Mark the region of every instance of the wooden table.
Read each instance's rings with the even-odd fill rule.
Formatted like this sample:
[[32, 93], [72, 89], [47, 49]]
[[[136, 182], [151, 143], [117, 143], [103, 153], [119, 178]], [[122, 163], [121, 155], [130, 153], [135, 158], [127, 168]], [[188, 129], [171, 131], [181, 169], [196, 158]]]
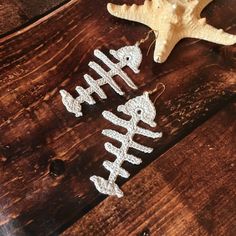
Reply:
[[[33, 1], [21, 0], [0, 0], [0, 92], [0, 235], [67, 235], [122, 235], [142, 235], [173, 236], [208, 235], [223, 236], [236, 235], [236, 127], [235, 123], [236, 113], [235, 95], [236, 87], [236, 46], [222, 46], [203, 41], [191, 39], [182, 40], [176, 47], [165, 64], [157, 64], [152, 61], [152, 50], [143, 60], [140, 74], [129, 73], [133, 81], [140, 87], [138, 91], [131, 90], [121, 82], [120, 84], [127, 93], [123, 98], [114, 93], [109, 87], [104, 88], [109, 98], [102, 102], [98, 100], [97, 106], [85, 106], [85, 114], [83, 118], [75, 118], [73, 114], [67, 112], [61, 101], [59, 90], [63, 88], [75, 95], [75, 86], [84, 84], [82, 77], [88, 71], [88, 62], [93, 59], [93, 49], [98, 48], [106, 52], [110, 48], [118, 48], [125, 45], [133, 44], [147, 34], [148, 30], [145, 26], [117, 19], [109, 15], [106, 11], [107, 1], [72, 0], [66, 3], [61, 0]], [[164, 137], [157, 141], [140, 139], [144, 143], [155, 148], [151, 155], [141, 155], [143, 162], [140, 166], [124, 165], [132, 177], [126, 180], [120, 178], [118, 182], [125, 194], [124, 198], [106, 197], [98, 193], [89, 179], [93, 173], [106, 177], [108, 172], [102, 167], [102, 161], [113, 158], [103, 148], [104, 142], [110, 140], [101, 134], [101, 130], [111, 125], [102, 118], [101, 113], [104, 109], [115, 111], [116, 107], [128, 99], [154, 87], [158, 82], [165, 83], [166, 89], [156, 103], [158, 129], [164, 133]], [[203, 12], [210, 24], [236, 34], [236, 0], [214, 0]], [[142, 47], [144, 54], [153, 40], [153, 36]]]

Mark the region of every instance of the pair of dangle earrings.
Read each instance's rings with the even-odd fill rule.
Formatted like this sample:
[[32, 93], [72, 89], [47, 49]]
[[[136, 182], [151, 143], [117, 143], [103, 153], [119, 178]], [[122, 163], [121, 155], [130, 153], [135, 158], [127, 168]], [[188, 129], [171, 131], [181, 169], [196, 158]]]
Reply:
[[[154, 132], [139, 126], [139, 121], [143, 122], [151, 127], [156, 127], [155, 119], [156, 115], [155, 103], [156, 99], [153, 104], [149, 96], [157, 91], [157, 88], [150, 92], [145, 92], [141, 95], [129, 100], [123, 105], [118, 106], [117, 111], [125, 114], [131, 117], [129, 121], [118, 117], [110, 111], [103, 111], [102, 115], [107, 120], [114, 124], [127, 130], [126, 134], [122, 134], [117, 131], [110, 129], [106, 129], [102, 131], [102, 134], [121, 143], [120, 149], [109, 142], [106, 142], [104, 146], [107, 151], [116, 157], [115, 162], [105, 161], [104, 160], [103, 165], [110, 173], [107, 180], [102, 177], [95, 175], [89, 178], [94, 184], [97, 190], [101, 193], [109, 195], [113, 195], [119, 197], [123, 197], [123, 192], [116, 183], [116, 179], [120, 176], [127, 179], [130, 175], [122, 166], [125, 161], [138, 166], [142, 161], [141, 159], [128, 153], [130, 148], [146, 153], [150, 153], [154, 150], [135, 141], [134, 140], [134, 135], [140, 135], [154, 139], [163, 137], [161, 132]], [[86, 89], [77, 85], [76, 90], [79, 96], [75, 98], [65, 90], [60, 90], [63, 104], [69, 112], [74, 113], [77, 118], [83, 116], [81, 104], [85, 102], [91, 105], [97, 103], [92, 96], [94, 92], [102, 99], [107, 99], [107, 96], [101, 87], [107, 84], [117, 93], [120, 95], [124, 95], [124, 93], [117, 83], [113, 79], [114, 76], [119, 76], [131, 89], [137, 89], [137, 87], [129, 77], [122, 69], [125, 67], [129, 67], [134, 73], [139, 73], [139, 67], [142, 61], [142, 54], [138, 43], [134, 44], [136, 45], [123, 47], [117, 50], [110, 50], [109, 52], [118, 62], [116, 63], [112, 62], [105, 54], [98, 49], [94, 50], [94, 55], [108, 67], [109, 71], [104, 70], [101, 65], [93, 61], [89, 62], [89, 67], [95, 71], [101, 78], [95, 80], [88, 74], [83, 75], [84, 79], [88, 84], [90, 86]], [[164, 93], [165, 88], [164, 84], [162, 84], [162, 90], [160, 94]]]

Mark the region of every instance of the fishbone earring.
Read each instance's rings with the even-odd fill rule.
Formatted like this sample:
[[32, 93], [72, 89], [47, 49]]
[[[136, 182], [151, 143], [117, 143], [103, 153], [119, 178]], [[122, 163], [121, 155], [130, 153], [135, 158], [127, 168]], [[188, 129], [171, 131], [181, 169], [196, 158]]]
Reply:
[[112, 87], [114, 91], [120, 95], [124, 95], [124, 93], [113, 79], [113, 77], [117, 75], [121, 77], [129, 87], [133, 89], [137, 89], [136, 85], [132, 81], [128, 76], [122, 69], [127, 66], [135, 73], [139, 73], [139, 67], [142, 61], [142, 54], [138, 43], [133, 46], [126, 46], [121, 48], [116, 51], [112, 50], [109, 51], [112, 56], [120, 62], [114, 63], [103, 53], [97, 49], [94, 51], [94, 55], [99, 59], [106, 65], [108, 66], [110, 70], [107, 73], [100, 65], [93, 61], [89, 63], [89, 67], [95, 71], [101, 78], [96, 80], [93, 79], [90, 75], [86, 74], [84, 76], [85, 81], [88, 83], [89, 87], [86, 89], [80, 86], [76, 86], [76, 90], [80, 96], [73, 98], [71, 94], [64, 90], [59, 90], [62, 97], [62, 101], [64, 105], [69, 112], [74, 113], [77, 118], [83, 115], [82, 110], [81, 104], [85, 102], [91, 105], [96, 103], [96, 102], [91, 95], [95, 93], [102, 99], [107, 99], [106, 95], [102, 89], [101, 86], [108, 84]]
[[[118, 197], [123, 197], [124, 194], [117, 184], [115, 183], [118, 176], [120, 176], [124, 178], [128, 178], [130, 176], [129, 172], [122, 168], [122, 164], [126, 161], [136, 165], [138, 165], [143, 161], [135, 156], [128, 153], [129, 147], [145, 153], [151, 153], [153, 149], [138, 143], [133, 140], [134, 135], [138, 134], [144, 136], [154, 139], [162, 137], [162, 132], [155, 132], [139, 127], [138, 124], [141, 121], [147, 124], [152, 127], [156, 127], [155, 119], [156, 115], [156, 110], [154, 105], [156, 101], [153, 104], [149, 97], [149, 94], [153, 94], [157, 90], [157, 86], [156, 89], [150, 92], [144, 92], [144, 94], [130, 100], [123, 105], [118, 106], [117, 111], [125, 114], [132, 117], [130, 120], [125, 120], [120, 118], [111, 112], [105, 111], [102, 113], [103, 117], [109, 121], [114, 124], [122, 127], [126, 129], [127, 133], [125, 135], [118, 132], [114, 130], [108, 129], [103, 130], [102, 134], [115, 140], [120, 142], [122, 144], [120, 148], [115, 147], [114, 145], [109, 142], [105, 143], [105, 149], [112, 154], [116, 156], [116, 160], [114, 162], [106, 161], [103, 162], [103, 165], [110, 173], [108, 180], [98, 176], [93, 176], [89, 179], [94, 182], [96, 189], [100, 192], [104, 194], [110, 195], [114, 195]], [[165, 87], [162, 83], [163, 87], [161, 94], [165, 91]]]

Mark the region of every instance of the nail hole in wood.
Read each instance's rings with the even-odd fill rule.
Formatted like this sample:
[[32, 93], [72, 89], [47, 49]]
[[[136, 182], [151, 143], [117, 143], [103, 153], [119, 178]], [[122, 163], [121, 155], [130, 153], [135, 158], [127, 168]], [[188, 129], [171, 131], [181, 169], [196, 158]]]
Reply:
[[49, 168], [49, 172], [51, 176], [56, 177], [61, 176], [65, 171], [65, 165], [64, 161], [59, 159], [54, 159], [56, 160], [52, 160], [52, 162], [50, 164]]

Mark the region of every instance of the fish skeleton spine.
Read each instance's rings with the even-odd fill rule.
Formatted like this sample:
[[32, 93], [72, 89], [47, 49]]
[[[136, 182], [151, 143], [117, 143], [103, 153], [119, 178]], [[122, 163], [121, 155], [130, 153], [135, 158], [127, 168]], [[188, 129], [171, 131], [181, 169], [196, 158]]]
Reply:
[[102, 89], [101, 86], [108, 84], [114, 91], [120, 95], [123, 95], [124, 93], [120, 88], [118, 84], [112, 78], [117, 75], [121, 77], [129, 87], [133, 89], [137, 89], [136, 85], [132, 81], [128, 76], [122, 69], [127, 66], [135, 73], [139, 73], [139, 67], [141, 63], [142, 59], [142, 54], [140, 49], [137, 44], [133, 46], [126, 46], [121, 48], [117, 50], [110, 50], [110, 54], [119, 62], [114, 64], [104, 53], [97, 49], [94, 51], [94, 55], [104, 63], [110, 69], [107, 73], [100, 65], [93, 61], [89, 62], [89, 67], [95, 71], [100, 77], [100, 79], [94, 80], [90, 75], [86, 74], [84, 76], [85, 81], [88, 83], [89, 87], [86, 89], [80, 86], [75, 87], [77, 92], [78, 92], [79, 96], [75, 98], [68, 92], [65, 90], [59, 90], [62, 97], [62, 101], [64, 105], [69, 112], [74, 113], [77, 118], [83, 115], [81, 111], [82, 109], [81, 104], [85, 102], [91, 105], [95, 104], [96, 102], [91, 95], [95, 93], [102, 99], [108, 98]]
[[118, 125], [126, 129], [128, 131], [125, 135], [113, 130], [107, 129], [102, 132], [105, 135], [122, 143], [120, 148], [115, 147], [110, 142], [105, 143], [105, 149], [112, 154], [117, 157], [113, 163], [109, 161], [104, 161], [103, 165], [110, 173], [108, 180], [98, 176], [93, 176], [89, 179], [94, 182], [95, 186], [99, 192], [109, 195], [115, 195], [118, 197], [123, 197], [123, 192], [122, 191], [115, 182], [118, 176], [120, 176], [124, 178], [128, 178], [130, 176], [129, 172], [121, 167], [124, 161], [126, 161], [136, 165], [138, 165], [143, 161], [135, 156], [128, 153], [129, 148], [133, 148], [142, 152], [147, 153], [151, 153], [153, 149], [138, 143], [133, 140], [134, 135], [136, 134], [148, 137], [153, 139], [162, 137], [162, 133], [158, 132], [153, 132], [142, 128], [138, 126], [139, 121], [142, 121], [152, 127], [156, 127], [156, 123], [154, 121], [156, 115], [156, 111], [154, 106], [151, 101], [147, 92], [142, 95], [130, 100], [124, 105], [119, 106], [117, 110], [127, 115], [131, 116], [131, 119], [127, 121], [120, 118], [108, 111], [104, 111], [103, 114], [104, 118], [116, 125]]

